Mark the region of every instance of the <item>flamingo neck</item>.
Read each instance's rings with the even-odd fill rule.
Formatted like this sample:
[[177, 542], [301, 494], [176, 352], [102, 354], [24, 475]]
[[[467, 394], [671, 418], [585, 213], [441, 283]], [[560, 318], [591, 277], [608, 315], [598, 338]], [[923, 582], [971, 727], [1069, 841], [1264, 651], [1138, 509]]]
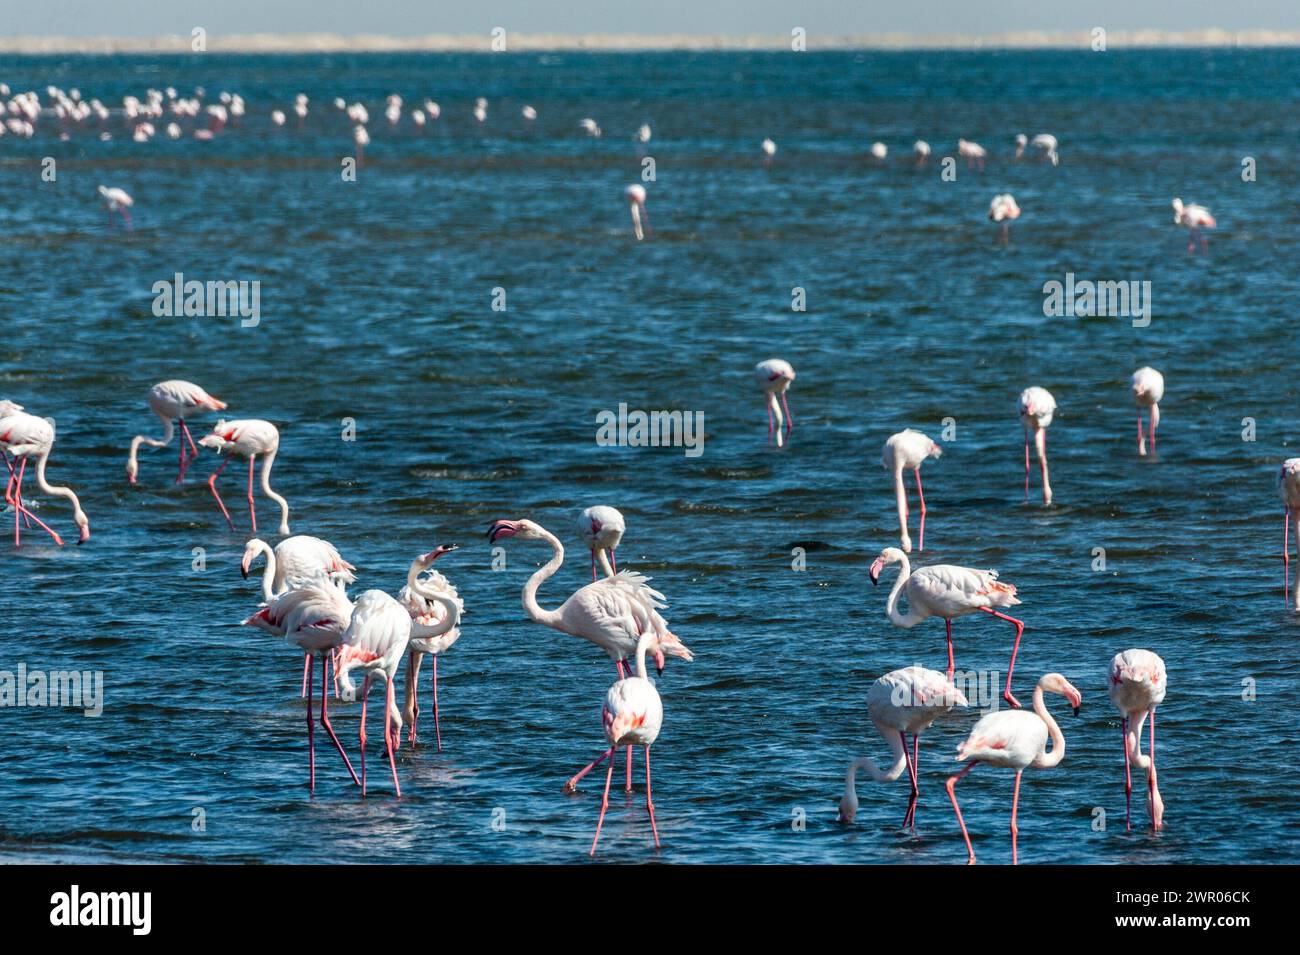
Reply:
[[522, 603], [527, 614], [534, 621], [556, 629], [561, 629], [560, 612], [553, 610], [546, 610], [538, 604], [536, 595], [541, 584], [555, 574], [563, 564], [564, 550], [560, 540], [543, 528], [539, 528], [544, 539], [551, 545], [553, 552], [551, 560], [536, 571], [525, 584], [522, 593]]
[[784, 419], [781, 407], [775, 392], [768, 392], [767, 399], [767, 403], [768, 409], [774, 420], [775, 434], [775, 442], [778, 447], [783, 446], [784, 438]]
[[635, 675], [640, 678], [648, 680], [648, 674], [646, 664], [646, 657], [649, 646], [658, 639], [656, 631], [650, 628], [639, 637], [636, 650], [636, 664]]
[[916, 608], [909, 605], [909, 609], [906, 615], [899, 612], [897, 604], [900, 595], [911, 575], [910, 561], [905, 554], [899, 559], [900, 570], [895, 583], [887, 599], [886, 612], [889, 620], [895, 625], [905, 628], [909, 628], [921, 622], [925, 617], [919, 614]]
[[281, 521], [278, 533], [285, 536], [290, 533], [288, 524], [289, 506], [287, 500], [270, 487], [270, 474], [272, 466], [278, 452], [278, 448], [274, 448], [265, 454], [260, 476], [260, 483], [264, 494], [269, 498], [277, 502], [281, 510]]
[[74, 511], [74, 519], [79, 527], [86, 523], [86, 517], [80, 506], [79, 500], [75, 493], [68, 487], [50, 485], [46, 479], [45, 468], [50, 451], [46, 448], [37, 459], [36, 478], [39, 489], [46, 494], [65, 498], [72, 504]]
[[897, 780], [903, 773], [907, 765], [907, 754], [899, 732], [876, 726], [890, 746], [893, 762], [887, 769], [883, 770], [869, 757], [860, 757], [850, 762], [846, 775], [846, 796], [853, 793], [858, 769], [865, 769], [874, 781], [883, 783]]
[[164, 430], [162, 438], [156, 439], [141, 435], [135, 436], [132, 440], [129, 451], [128, 470], [134, 475], [138, 469], [137, 458], [139, 447], [143, 444], [153, 447], [165, 447], [171, 443], [174, 433], [174, 426], [172, 420], [155, 411], [157, 415], [162, 421]]
[[276, 595], [274, 585], [274, 580], [277, 569], [277, 563], [274, 550], [267, 544], [259, 539], [256, 542], [256, 550], [264, 556], [266, 561], [262, 578], [262, 587], [264, 599], [269, 603]]
[[1050, 768], [1059, 764], [1065, 756], [1065, 739], [1058, 725], [1045, 705], [1043, 689], [1040, 683], [1035, 689], [1033, 696], [1033, 710], [1044, 722], [1047, 726], [1051, 742], [1051, 750], [1040, 753], [1033, 761], [1031, 765], [1040, 768]]
[[440, 605], [444, 610], [443, 618], [431, 626], [425, 626], [412, 621], [412, 635], [422, 639], [430, 639], [445, 634], [459, 624], [459, 607], [453, 599], [438, 591], [428, 588], [425, 581], [418, 577], [423, 568], [418, 558], [408, 568], [407, 585], [410, 591], [426, 600]]
[[596, 549], [596, 558], [603, 574], [607, 577], [613, 577], [615, 573], [609, 559], [607, 550], [603, 548]]

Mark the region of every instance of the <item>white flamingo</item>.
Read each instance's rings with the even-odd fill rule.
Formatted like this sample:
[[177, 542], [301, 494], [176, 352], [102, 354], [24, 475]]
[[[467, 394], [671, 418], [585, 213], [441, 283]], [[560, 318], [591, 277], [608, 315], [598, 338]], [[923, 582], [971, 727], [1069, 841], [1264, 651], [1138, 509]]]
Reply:
[[138, 435], [132, 439], [126, 469], [128, 481], [134, 485], [138, 472], [137, 454], [141, 444], [156, 448], [168, 446], [172, 440], [174, 431], [173, 420], [177, 421], [180, 433], [178, 474], [175, 483], [180, 484], [190, 463], [199, 456], [185, 419], [203, 410], [224, 410], [228, 404], [208, 394], [201, 386], [182, 380], [168, 380], [156, 384], [148, 391], [147, 400], [150, 407], [163, 424], [163, 436], [159, 439]]
[[[897, 548], [885, 548], [871, 566], [868, 574], [874, 586], [884, 566], [901, 563], [899, 575], [887, 599], [886, 614], [891, 623], [902, 628], [912, 628], [932, 616], [945, 619], [948, 656], [947, 676], [950, 681], [955, 671], [951, 625], [952, 619], [980, 610], [1015, 625], [1015, 639], [1008, 669], [1003, 698], [1014, 707], [1021, 706], [1011, 692], [1015, 661], [1024, 628], [1023, 622], [1000, 612], [995, 608], [1019, 605], [1016, 586], [999, 580], [997, 571], [975, 569], [951, 565], [933, 565], [912, 570], [907, 555]], [[898, 610], [898, 599], [905, 587], [909, 611], [905, 615]]]
[[83, 544], [90, 536], [89, 522], [80, 505], [77, 495], [69, 487], [50, 485], [46, 477], [46, 465], [55, 441], [55, 426], [49, 421], [22, 411], [12, 411], [0, 418], [0, 449], [14, 457], [5, 494], [6, 503], [13, 507], [15, 518], [15, 546], [20, 546], [20, 521], [25, 519], [34, 522], [51, 535], [57, 545], [63, 546], [63, 539], [23, 504], [22, 483], [29, 458], [35, 457], [37, 484], [42, 493], [67, 499], [72, 504], [74, 521], [79, 529], [78, 544]]
[[648, 214], [646, 210], [647, 191], [641, 184], [634, 183], [627, 186], [625, 190], [625, 197], [628, 201], [634, 234], [638, 241], [643, 240], [649, 229]]
[[[788, 437], [792, 429], [793, 419], [788, 407], [786, 392], [797, 375], [788, 361], [773, 358], [758, 363], [754, 370], [755, 380], [759, 388], [763, 392], [769, 420], [768, 439], [770, 444], [775, 433], [775, 443], [778, 448], [783, 446], [782, 424], [784, 420], [786, 431], [784, 437]], [[782, 407], [778, 406], [778, 395], [786, 413], [782, 419]]]
[[1034, 136], [1031, 143], [1036, 149], [1040, 150], [1043, 159], [1050, 162], [1054, 166], [1059, 165], [1058, 141], [1054, 135], [1041, 133]]
[[1025, 501], [1028, 502], [1030, 463], [1029, 445], [1031, 431], [1041, 469], [1043, 500], [1045, 507], [1052, 504], [1052, 493], [1050, 485], [1046, 452], [1046, 430], [1050, 425], [1057, 407], [1054, 397], [1044, 388], [1033, 386], [1024, 390], [1019, 397], [1017, 407], [1018, 414], [1025, 433]]
[[289, 508], [287, 500], [272, 489], [269, 482], [271, 469], [278, 452], [279, 431], [272, 423], [260, 419], [243, 419], [231, 421], [219, 420], [211, 433], [200, 439], [200, 445], [214, 449], [227, 456], [208, 480], [209, 487], [231, 529], [235, 529], [233, 522], [215, 486], [218, 476], [235, 455], [248, 458], [248, 500], [251, 526], [254, 533], [257, 529], [253, 491], [254, 469], [257, 456], [263, 456], [260, 480], [263, 493], [279, 504], [282, 513], [278, 532], [281, 536], [290, 534], [288, 520]]
[[[1166, 698], [1167, 678], [1164, 661], [1155, 653], [1142, 649], [1131, 649], [1115, 655], [1111, 663], [1109, 693], [1110, 699], [1121, 713], [1124, 737], [1126, 789], [1126, 831], [1131, 830], [1131, 765], [1148, 771], [1148, 803], [1154, 831], [1161, 829], [1164, 805], [1158, 789], [1155, 761], [1155, 709]], [[1142, 724], [1150, 717], [1150, 756], [1141, 753]]]
[[1020, 217], [1021, 211], [1014, 197], [1009, 193], [995, 195], [991, 201], [987, 217], [999, 225], [999, 242], [1006, 245], [1009, 241], [1009, 223]]
[[432, 551], [417, 557], [408, 570], [407, 583], [397, 597], [412, 619], [403, 714], [409, 725], [409, 740], [411, 744], [417, 743], [418, 697], [418, 679], [422, 661], [426, 654], [432, 656], [432, 684], [437, 748], [441, 752], [440, 717], [438, 695], [438, 657], [455, 643], [460, 635], [460, 617], [463, 612], [463, 603], [455, 587], [439, 572], [431, 567], [440, 556], [458, 550], [457, 544], [439, 545]]
[[241, 573], [246, 580], [253, 562], [260, 554], [266, 561], [262, 581], [263, 598], [268, 601], [290, 589], [294, 589], [311, 582], [329, 581], [344, 589], [356, 580], [354, 565], [344, 560], [334, 545], [323, 539], [306, 535], [296, 535], [283, 540], [273, 548], [257, 537], [247, 541], [241, 564]]
[[986, 149], [977, 143], [963, 139], [958, 140], [958, 155], [966, 160], [968, 167], [976, 165], [983, 171], [987, 154]]
[[1198, 237], [1203, 251], [1208, 251], [1208, 243], [1203, 231], [1216, 228], [1217, 222], [1206, 207], [1195, 204], [1184, 205], [1180, 198], [1175, 198], [1171, 201], [1174, 212], [1174, 223], [1189, 230], [1188, 253], [1194, 253]]
[[[1284, 600], [1289, 600], [1288, 588], [1290, 584], [1289, 565], [1289, 535], [1294, 523], [1297, 539], [1298, 549], [1300, 549], [1300, 457], [1287, 459], [1282, 463], [1278, 479], [1278, 490], [1285, 506], [1284, 523]], [[1293, 609], [1300, 612], [1300, 568], [1298, 568]]]
[[[949, 712], [953, 706], [968, 706], [967, 699], [944, 674], [918, 666], [893, 670], [877, 679], [867, 693], [868, 716], [889, 747], [894, 758], [892, 766], [882, 771], [870, 757], [860, 757], [850, 762], [846, 774], [845, 791], [839, 807], [839, 820], [852, 824], [857, 813], [856, 775], [857, 769], [865, 769], [876, 782], [893, 782], [907, 769], [911, 788], [908, 807], [902, 825], [915, 828], [915, 813], [918, 795], [919, 736], [939, 717]], [[906, 735], [913, 733], [913, 751], [909, 759]]]
[[892, 435], [885, 443], [882, 455], [882, 466], [893, 474], [900, 529], [901, 546], [904, 552], [911, 552], [911, 541], [908, 531], [908, 507], [903, 475], [904, 469], [910, 469], [913, 473], [918, 492], [920, 513], [918, 550], [923, 552], [926, 508], [920, 477], [920, 469], [925, 460], [940, 457], [942, 449], [938, 444], [921, 432], [909, 428]]
[[621, 542], [625, 529], [625, 522], [622, 514], [615, 508], [604, 505], [597, 505], [583, 510], [578, 516], [577, 525], [578, 534], [591, 551], [592, 558], [591, 562], [592, 580], [597, 581], [597, 562], [606, 577], [613, 577], [617, 572], [615, 551]]
[[131, 219], [128, 209], [134, 205], [134, 199], [124, 190], [119, 187], [107, 187], [99, 184], [98, 191], [109, 213], [118, 212], [122, 217], [126, 226], [131, 227]]
[[1143, 432], [1141, 408], [1148, 408], [1151, 452], [1154, 456], [1156, 449], [1156, 431], [1160, 418], [1158, 403], [1162, 400], [1164, 391], [1164, 378], [1160, 372], [1148, 366], [1136, 370], [1132, 376], [1130, 385], [1134, 399], [1138, 406], [1138, 440], [1139, 456], [1147, 455], [1146, 438]]

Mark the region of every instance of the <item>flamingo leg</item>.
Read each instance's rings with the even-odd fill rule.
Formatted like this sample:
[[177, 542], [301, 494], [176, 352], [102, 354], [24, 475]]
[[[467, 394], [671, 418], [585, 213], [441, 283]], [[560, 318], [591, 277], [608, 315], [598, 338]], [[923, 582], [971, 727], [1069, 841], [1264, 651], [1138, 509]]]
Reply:
[[305, 656], [302, 686], [300, 696], [304, 697], [308, 696], [313, 663], [311, 654], [307, 653]]
[[603, 761], [609, 758], [612, 765], [615, 749], [611, 748], [600, 755], [566, 782], [564, 788], [564, 792], [570, 794], [576, 791], [577, 784], [582, 778]]
[[19, 517], [29, 518], [49, 534], [58, 546], [63, 546], [63, 540], [59, 535], [22, 504], [21, 487], [25, 472], [26, 458], [24, 457], [19, 464], [12, 493], [6, 492], [6, 501], [15, 509], [15, 546], [20, 546], [20, 536], [18, 524]]
[[1013, 795], [1013, 802], [1010, 826], [1012, 853], [1012, 865], [1018, 865], [1017, 848], [1017, 838], [1018, 832], [1017, 819], [1019, 790], [1022, 776], [1022, 770], [1017, 770], [1015, 780]]
[[366, 740], [366, 711], [371, 678], [368, 673], [363, 682], [361, 715], [359, 733], [359, 738], [361, 757], [361, 780], [362, 796], [366, 796], [366, 758], [365, 754]]
[[337, 751], [342, 758], [354, 784], [359, 785], [360, 781], [348, 757], [329, 720], [327, 709], [329, 680], [328, 675], [330, 656], [322, 656], [322, 687], [320, 717], [320, 721]]
[[[179, 468], [176, 483], [182, 484], [190, 462], [198, 457], [198, 452], [184, 418], [178, 418], [180, 434], [179, 447]], [[189, 450], [187, 451], [187, 441]]]
[[225, 456], [225, 458], [208, 480], [208, 485], [222, 512], [230, 528], [233, 532], [234, 526], [229, 514], [216, 488], [216, 480], [229, 462], [233, 456], [233, 452]]
[[249, 507], [251, 527], [253, 533], [255, 534], [257, 529], [255, 511], [253, 487], [254, 483], [254, 469], [256, 454], [249, 454], [248, 490], [247, 497]]
[[1046, 449], [1046, 429], [1039, 429], [1035, 437], [1036, 448], [1040, 464], [1042, 481], [1044, 506], [1051, 506], [1052, 498], [1049, 479]]
[[785, 423], [786, 427], [786, 433], [787, 441], [792, 431], [793, 420], [788, 405], [787, 394], [783, 391], [781, 394], [781, 401], [784, 411], [786, 419]]
[[1139, 409], [1137, 417], [1138, 441], [1138, 452], [1141, 457], [1147, 455], [1146, 440], [1143, 429], [1141, 412]]
[[625, 787], [625, 793], [632, 793], [632, 775], [633, 753], [633, 747], [629, 744], [626, 748], [625, 765], [626, 774]]
[[408, 740], [413, 746], [417, 741], [417, 726], [420, 709], [418, 703], [418, 672], [421, 654], [417, 651], [411, 650], [408, 655], [408, 679], [412, 705]]
[[951, 620], [946, 618], [945, 619], [946, 634], [947, 640], [948, 658], [947, 677], [950, 682], [952, 681], [955, 669], [954, 664], [954, 655], [951, 631]]
[[[13, 465], [10, 461], [7, 453], [0, 449], [0, 457], [3, 457], [10, 476], [6, 489], [5, 496], [6, 502], [9, 502], [10, 493], [16, 473]], [[24, 514], [22, 517], [24, 523], [30, 529], [32, 525], [31, 519]], [[15, 517], [16, 523], [19, 516], [17, 512]], [[16, 513], [19, 509], [15, 506]]]
[[399, 734], [394, 726], [392, 717], [395, 693], [393, 680], [389, 677], [386, 681], [385, 733], [385, 737], [388, 743], [388, 757], [394, 783], [396, 796], [400, 798], [401, 794], [395, 762], [395, 752], [400, 743]]
[[915, 766], [908, 752], [907, 742], [905, 733], [900, 730], [899, 735], [902, 742], [904, 754], [907, 761], [908, 774], [911, 787], [908, 805], [902, 825], [905, 830], [910, 825], [914, 825], [914, 815], [919, 791], [917, 774]]
[[306, 656], [305, 680], [306, 698], [306, 720], [309, 750], [309, 792], [314, 794], [315, 782], [315, 762], [312, 686], [309, 676], [312, 668], [313, 658], [309, 652]]
[[920, 475], [919, 467], [914, 470], [914, 475], [917, 487], [919, 500], [919, 519], [918, 552], [923, 552], [924, 548], [924, 532], [926, 511], [926, 507]]
[[1022, 621], [986, 607], [979, 608], [997, 618], [1013, 623], [1016, 628], [1016, 634], [1007, 674], [1006, 686], [1002, 697], [1013, 707], [1020, 709], [1021, 705], [1011, 693], [1012, 678], [1016, 656], [1025, 625]]
[[1126, 715], [1121, 722], [1124, 739], [1125, 782], [1126, 802], [1126, 832], [1131, 832], [1131, 794], [1132, 788], [1130, 759], [1128, 741], [1128, 719]]
[[654, 813], [654, 808], [651, 793], [650, 758], [649, 747], [648, 745], [644, 747], [644, 754], [646, 770], [646, 804], [650, 819], [656, 849], [660, 848], [660, 843]]
[[440, 722], [438, 698], [438, 680], [437, 676], [438, 666], [438, 654], [432, 654], [432, 672], [433, 694], [435, 725], [435, 729], [438, 751], [441, 752]]
[[766, 406], [768, 418], [768, 444], [771, 445], [774, 429], [774, 421], [771, 404], [769, 402]]
[[1152, 816], [1153, 830], [1158, 831], [1162, 828], [1163, 805], [1158, 789], [1155, 756], [1155, 707], [1149, 711], [1150, 719], [1150, 745], [1148, 779], [1149, 793], [1149, 804]]
[[968, 864], [975, 864], [976, 860], [970, 838], [962, 817], [955, 793], [955, 784], [976, 766], [977, 762], [971, 762], [957, 774], [948, 778], [946, 788], [951, 801], [968, 850]]
[[1283, 554], [1284, 562], [1284, 599], [1289, 605], [1289, 531], [1291, 520], [1289, 507], [1285, 510], [1284, 519], [1284, 550]]
[[1029, 433], [1027, 429], [1025, 432], [1025, 446], [1024, 450], [1025, 466], [1024, 500], [1027, 505], [1029, 498], [1030, 459], [1029, 442]]
[[607, 775], [607, 779], [597, 826], [591, 849], [589, 855], [594, 857], [603, 821], [609, 802], [609, 792], [612, 781], [612, 776], [614, 768], [614, 759], [610, 757]]

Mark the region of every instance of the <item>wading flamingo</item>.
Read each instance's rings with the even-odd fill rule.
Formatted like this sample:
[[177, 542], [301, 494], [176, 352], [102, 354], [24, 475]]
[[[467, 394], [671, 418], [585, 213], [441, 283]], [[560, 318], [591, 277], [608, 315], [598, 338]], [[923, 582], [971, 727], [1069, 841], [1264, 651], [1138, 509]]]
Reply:
[[[795, 372], [790, 364], [783, 360], [774, 358], [763, 361], [757, 364], [754, 371], [756, 381], [760, 390], [764, 393], [769, 421], [768, 439], [770, 444], [775, 433], [775, 443], [778, 448], [784, 445], [782, 430], [783, 419], [786, 429], [784, 437], [788, 437], [792, 429], [793, 419], [789, 411], [786, 395], [789, 386], [795, 378]], [[777, 400], [778, 396], [785, 411], [784, 420]]]
[[1164, 391], [1164, 378], [1160, 372], [1148, 366], [1138, 369], [1131, 377], [1131, 389], [1134, 399], [1138, 406], [1138, 448], [1140, 457], [1147, 454], [1146, 440], [1142, 425], [1142, 407], [1148, 408], [1151, 452], [1154, 456], [1156, 449], [1156, 432], [1160, 417], [1158, 403], [1162, 400]]
[[1050, 162], [1054, 166], [1059, 165], [1058, 143], [1057, 138], [1050, 134], [1036, 134], [1031, 142], [1034, 147], [1039, 150], [1043, 159]]
[[460, 636], [459, 622], [464, 605], [455, 587], [440, 573], [432, 568], [433, 562], [443, 555], [458, 550], [458, 544], [441, 545], [430, 552], [417, 557], [408, 570], [407, 583], [397, 597], [412, 619], [403, 714], [409, 725], [409, 743], [417, 743], [418, 697], [418, 678], [423, 656], [432, 655], [432, 676], [435, 728], [437, 747], [441, 752], [440, 719], [438, 697], [438, 656], [452, 646]]
[[98, 191], [109, 213], [116, 212], [120, 213], [127, 227], [131, 227], [131, 218], [128, 209], [133, 206], [134, 202], [133, 198], [121, 188], [98, 185]]
[[73, 518], [79, 529], [78, 545], [90, 538], [89, 522], [80, 505], [77, 495], [68, 487], [50, 485], [46, 479], [45, 468], [55, 440], [55, 428], [51, 422], [22, 411], [14, 411], [0, 418], [0, 449], [13, 456], [4, 500], [13, 508], [15, 517], [15, 546], [21, 546], [20, 529], [22, 519], [33, 521], [48, 533], [59, 547], [63, 545], [63, 539], [25, 506], [22, 495], [22, 484], [28, 459], [34, 456], [36, 463], [36, 482], [42, 493], [67, 499], [73, 507]]
[[307, 583], [325, 580], [333, 583], [345, 590], [347, 585], [355, 582], [355, 567], [344, 559], [329, 541], [306, 535], [296, 535], [280, 542], [274, 549], [258, 537], [247, 541], [241, 564], [241, 573], [246, 580], [253, 562], [260, 554], [266, 557], [266, 563], [262, 581], [263, 597], [268, 602], [288, 589], [295, 589]]
[[289, 507], [286, 499], [272, 489], [269, 482], [271, 469], [278, 451], [279, 433], [276, 427], [268, 421], [257, 419], [244, 419], [232, 421], [218, 421], [212, 432], [200, 439], [200, 445], [215, 449], [226, 456], [221, 464], [208, 480], [209, 487], [231, 529], [235, 529], [234, 524], [216, 488], [216, 480], [231, 458], [237, 455], [248, 458], [248, 499], [251, 527], [255, 534], [257, 528], [253, 492], [254, 467], [258, 455], [264, 456], [261, 472], [261, 486], [264, 494], [279, 504], [282, 513], [278, 532], [281, 536], [290, 534], [288, 521]]
[[913, 146], [914, 161], [917, 166], [923, 166], [927, 163], [932, 151], [930, 145], [925, 140], [917, 140]]
[[[953, 619], [978, 610], [1014, 624], [1015, 640], [1009, 664], [1003, 698], [1013, 707], [1021, 706], [1011, 692], [1015, 661], [1024, 628], [1024, 622], [993, 609], [1019, 605], [1016, 586], [998, 580], [998, 572], [950, 565], [935, 565], [918, 568], [913, 572], [906, 554], [893, 547], [884, 549], [870, 567], [869, 576], [874, 586], [883, 568], [892, 563], [901, 563], [899, 575], [887, 599], [886, 614], [891, 623], [902, 628], [912, 628], [932, 616], [945, 619], [948, 654], [947, 676], [950, 681], [955, 673], [951, 623]], [[898, 611], [898, 597], [905, 587], [909, 611], [904, 615]]]
[[167, 380], [154, 385], [148, 393], [147, 399], [150, 407], [163, 424], [163, 436], [159, 439], [138, 435], [132, 439], [126, 470], [128, 481], [135, 484], [138, 471], [137, 454], [141, 444], [156, 448], [168, 446], [173, 439], [173, 419], [177, 420], [180, 433], [178, 473], [175, 483], [180, 484], [190, 463], [199, 455], [185, 420], [202, 410], [224, 410], [228, 404], [210, 395], [200, 386], [184, 380]]
[[1174, 212], [1174, 223], [1189, 230], [1188, 253], [1194, 253], [1198, 237], [1203, 251], [1208, 251], [1208, 241], [1202, 232], [1216, 228], [1217, 223], [1206, 207], [1196, 204], [1184, 205], [1180, 198], [1175, 198], [1171, 201]]
[[1022, 133], [1018, 133], [1015, 137], [1016, 148], [1014, 157], [1017, 161], [1022, 158], [1028, 143], [1028, 137]]
[[614, 754], [620, 746], [627, 746], [630, 754], [632, 746], [644, 746], [646, 785], [646, 802], [656, 849], [660, 846], [654, 814], [651, 785], [650, 746], [656, 741], [662, 725], [663, 713], [661, 698], [654, 684], [648, 677], [646, 667], [646, 652], [655, 640], [653, 632], [645, 631], [637, 641], [635, 674], [614, 683], [608, 691], [602, 710], [602, 721], [609, 748], [600, 759], [608, 759], [607, 778], [595, 834], [589, 854], [594, 857], [608, 804], [614, 766]]
[[395, 703], [394, 681], [396, 671], [407, 649], [411, 633], [411, 618], [407, 610], [390, 595], [380, 590], [367, 590], [360, 595], [354, 606], [352, 616], [337, 653], [337, 677], [344, 689], [344, 698], [350, 701], [356, 699], [356, 689], [350, 678], [350, 670], [361, 669], [365, 674], [361, 694], [362, 705], [359, 735], [361, 754], [361, 794], [366, 795], [366, 705], [372, 677], [382, 677], [386, 686], [385, 731], [386, 748], [397, 796], [401, 796], [395, 763], [395, 753], [400, 745], [402, 717]]
[[[561, 632], [585, 639], [604, 649], [616, 665], [620, 679], [625, 677], [624, 662], [635, 653], [643, 634], [653, 634], [652, 646], [658, 671], [662, 672], [665, 654], [692, 661], [692, 653], [669, 628], [658, 610], [666, 607], [663, 595], [649, 587], [649, 577], [626, 570], [584, 586], [575, 592], [556, 610], [542, 609], [537, 602], [536, 594], [541, 584], [555, 574], [563, 563], [564, 551], [559, 538], [529, 520], [497, 520], [487, 532], [490, 544], [503, 537], [515, 537], [522, 540], [545, 540], [553, 550], [552, 559], [532, 575], [524, 587], [522, 596], [524, 609], [531, 619]], [[574, 792], [579, 779], [606, 758], [606, 753], [568, 780], [564, 791]], [[627, 791], [631, 789], [632, 752], [629, 745], [627, 756]]]
[[913, 429], [906, 429], [893, 435], [886, 441], [883, 449], [882, 462], [884, 469], [893, 473], [900, 528], [901, 546], [904, 552], [911, 552], [911, 541], [908, 531], [908, 507], [903, 475], [905, 469], [912, 470], [918, 492], [920, 512], [918, 550], [923, 552], [926, 508], [920, 477], [920, 466], [930, 457], [939, 458], [942, 452], [941, 447], [926, 435]]
[[958, 144], [959, 155], [967, 161], [968, 167], [977, 165], [983, 171], [987, 154], [985, 148], [975, 142], [959, 139]]
[[1017, 410], [1025, 435], [1025, 501], [1028, 502], [1030, 463], [1029, 445], [1031, 431], [1041, 468], [1043, 500], [1045, 506], [1051, 506], [1052, 498], [1045, 445], [1046, 441], [1046, 430], [1050, 425], [1057, 407], [1053, 396], [1044, 388], [1033, 386], [1024, 390], [1018, 400]]
[[593, 582], [598, 579], [597, 562], [606, 577], [612, 577], [617, 573], [615, 552], [625, 531], [625, 522], [622, 513], [610, 506], [598, 505], [583, 510], [578, 517], [577, 526], [578, 534], [591, 551], [591, 569]]
[[[839, 805], [839, 820], [846, 823], [853, 823], [858, 807], [855, 778], [857, 769], [866, 769], [876, 782], [893, 782], [907, 769], [911, 788], [908, 806], [902, 825], [915, 828], [915, 814], [918, 795], [919, 737], [938, 717], [947, 713], [956, 705], [966, 706], [969, 702], [944, 674], [918, 666], [888, 672], [874, 682], [867, 695], [868, 716], [890, 748], [895, 761], [888, 769], [882, 771], [870, 757], [860, 757], [850, 762], [847, 770], [844, 795]], [[913, 733], [912, 756], [908, 756], [906, 735]]]
[[[1278, 489], [1285, 506], [1284, 523], [1284, 600], [1290, 602], [1288, 588], [1290, 583], [1289, 566], [1289, 535], [1294, 525], [1298, 547], [1300, 551], [1300, 457], [1285, 460], [1281, 467], [1278, 482]], [[1300, 568], [1298, 568], [1293, 609], [1300, 612]]]
[[[339, 587], [322, 579], [276, 595], [259, 611], [245, 619], [241, 623], [284, 638], [305, 652], [303, 695], [306, 700], [306, 718], [309, 749], [309, 791], [315, 791], [315, 760], [312, 688], [312, 673], [315, 656], [320, 655], [322, 663], [321, 699], [319, 721], [343, 760], [354, 783], [360, 782], [330, 722], [327, 707], [330, 683], [328, 669], [351, 621], [354, 607]], [[336, 680], [338, 665], [335, 660]]]
[[875, 162], [879, 163], [883, 163], [887, 156], [888, 152], [887, 146], [882, 142], [877, 141], [873, 143], [870, 149], [870, 154]]
[[766, 158], [765, 161], [769, 163], [777, 151], [777, 147], [774, 141], [769, 138], [764, 138], [760, 145], [761, 150]]
[[[968, 850], [968, 864], [975, 864], [976, 858], [955, 796], [955, 784], [981, 761], [994, 766], [1014, 768], [1015, 778], [1010, 827], [1013, 866], [1017, 863], [1017, 825], [1018, 797], [1022, 772], [1027, 767], [1052, 768], [1061, 762], [1065, 754], [1065, 740], [1058, 725], [1046, 708], [1043, 697], [1045, 690], [1066, 697], [1077, 716], [1081, 701], [1080, 692], [1058, 673], [1048, 673], [1039, 680], [1033, 695], [1033, 711], [1005, 711], [989, 713], [974, 726], [967, 740], [958, 746], [957, 761], [969, 761], [966, 767], [946, 781], [946, 786]], [[1049, 753], [1045, 747], [1050, 736], [1053, 748]]]
[[[1124, 738], [1126, 806], [1126, 831], [1131, 831], [1131, 766], [1147, 770], [1148, 800], [1153, 830], [1161, 830], [1164, 805], [1158, 789], [1155, 759], [1155, 710], [1166, 696], [1167, 680], [1164, 661], [1153, 652], [1142, 649], [1131, 649], [1115, 655], [1111, 664], [1109, 692], [1110, 699], [1121, 713]], [[1142, 724], [1150, 717], [1150, 756], [1141, 753]]]
[[1014, 198], [1010, 193], [995, 195], [991, 202], [988, 213], [988, 218], [999, 225], [999, 242], [1004, 245], [1009, 243], [1009, 223], [1020, 216], [1021, 211]]
[[627, 186], [625, 190], [625, 197], [628, 201], [634, 234], [638, 241], [644, 239], [645, 235], [649, 230], [648, 214], [646, 210], [646, 200], [647, 194], [644, 186], [635, 183]]

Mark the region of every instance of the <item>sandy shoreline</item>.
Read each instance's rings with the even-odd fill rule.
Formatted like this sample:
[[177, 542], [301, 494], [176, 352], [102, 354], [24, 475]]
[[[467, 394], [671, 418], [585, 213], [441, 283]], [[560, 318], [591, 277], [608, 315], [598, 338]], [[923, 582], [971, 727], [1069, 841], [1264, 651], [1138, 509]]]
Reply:
[[[492, 52], [491, 36], [431, 34], [422, 36], [346, 35], [328, 33], [223, 35], [210, 32], [206, 39], [208, 52], [243, 53], [380, 52]], [[593, 34], [583, 35], [506, 33], [507, 52], [574, 51], [646, 51], [791, 50], [790, 36], [744, 36]], [[865, 50], [1092, 49], [1091, 30], [1061, 32], [1021, 31], [982, 36], [883, 34], [840, 36], [808, 34], [806, 50]], [[1106, 49], [1169, 47], [1300, 47], [1300, 31], [1207, 29], [1194, 31], [1108, 30]], [[0, 37], [0, 54], [190, 53], [191, 37], [172, 35], [148, 37], [88, 37], [22, 36]]]

